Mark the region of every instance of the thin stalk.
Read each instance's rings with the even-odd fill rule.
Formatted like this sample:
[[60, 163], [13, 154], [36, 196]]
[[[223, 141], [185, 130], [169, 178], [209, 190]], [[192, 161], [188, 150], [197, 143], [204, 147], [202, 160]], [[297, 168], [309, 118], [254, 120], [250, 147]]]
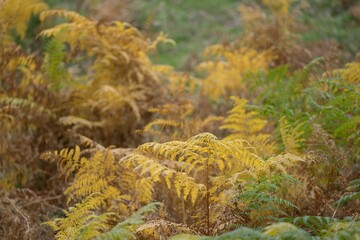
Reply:
[[210, 208], [209, 204], [210, 200], [209, 185], [209, 165], [207, 160], [206, 163], [206, 194], [206, 204], [207, 226], [207, 235], [211, 234], [210, 233]]

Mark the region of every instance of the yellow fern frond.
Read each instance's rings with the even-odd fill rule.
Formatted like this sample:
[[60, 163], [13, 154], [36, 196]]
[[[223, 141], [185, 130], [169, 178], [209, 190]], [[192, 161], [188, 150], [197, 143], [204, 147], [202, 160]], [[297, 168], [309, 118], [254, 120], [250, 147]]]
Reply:
[[287, 169], [289, 169], [301, 163], [306, 163], [309, 161], [304, 157], [297, 156], [295, 155], [290, 153], [286, 153], [286, 154], [275, 156], [277, 157], [273, 157], [267, 160], [267, 162], [271, 168], [276, 170], [280, 170], [282, 173], [287, 174]]
[[290, 5], [289, 0], [262, 0], [263, 4], [276, 14], [281, 15], [287, 15], [289, 12]]
[[246, 89], [246, 82], [243, 81], [243, 78], [246, 73], [254, 73], [260, 71], [266, 71], [272, 59], [271, 55], [268, 51], [260, 52], [250, 48], [241, 47], [237, 49], [230, 49], [224, 46], [217, 46], [205, 50], [206, 55], [215, 53], [217, 59], [203, 62], [198, 66], [198, 70], [205, 73], [206, 75], [205, 79], [202, 85], [202, 90], [205, 96], [207, 96], [211, 99], [215, 100], [222, 96], [239, 93], [241, 91]]
[[141, 133], [156, 137], [161, 141], [168, 140], [183, 140], [188, 138], [203, 131], [217, 122], [221, 121], [223, 117], [211, 116], [204, 119], [199, 118], [195, 114], [195, 107], [191, 102], [187, 101], [182, 101], [177, 104], [165, 104], [160, 107], [151, 109], [148, 111], [161, 115], [161, 117], [154, 120], [146, 125], [142, 131], [138, 131]]
[[77, 12], [65, 10], [60, 9], [56, 10], [52, 9], [53, 10], [48, 10], [41, 13], [40, 16], [40, 20], [43, 21], [47, 18], [50, 17], [56, 16], [63, 17], [67, 20], [71, 21], [72, 22], [79, 22], [77, 23], [85, 22], [86, 20], [86, 18], [77, 13]]
[[[186, 200], [190, 199], [193, 205], [199, 197], [204, 197], [206, 192], [205, 183], [197, 180], [205, 174], [206, 169], [210, 168], [224, 174], [234, 176], [242, 176], [233, 174], [246, 170], [253, 171], [257, 174], [263, 174], [268, 172], [268, 167], [267, 163], [257, 156], [249, 151], [249, 145], [243, 141], [237, 140], [219, 140], [213, 135], [209, 133], [202, 133], [191, 138], [186, 141], [175, 141], [163, 143], [147, 143], [140, 146], [130, 155], [122, 159], [121, 163], [139, 174], [137, 175], [141, 177], [151, 178], [152, 182], [160, 182], [163, 180], [168, 189], [173, 188], [178, 197]], [[174, 161], [177, 164], [169, 164]]]
[[[174, 188], [179, 198], [183, 196], [185, 200], [186, 200], [191, 191], [192, 200], [195, 201], [199, 194], [204, 191], [204, 185], [195, 183], [193, 178], [169, 168], [160, 163], [155, 160], [143, 155], [137, 154], [133, 154], [121, 160], [121, 162], [128, 166], [134, 165], [134, 171], [139, 172], [139, 176], [149, 176], [151, 181], [149, 182], [153, 183], [158, 182], [163, 178], [166, 183], [167, 188]], [[153, 192], [153, 188], [154, 187], [142, 184], [141, 191], [146, 191]], [[150, 148], [142, 146], [142, 150]]]
[[[89, 196], [80, 203], [79, 203], [74, 206], [69, 208], [69, 211], [64, 211], [65, 215], [65, 218], [57, 218], [50, 222], [46, 222], [56, 233], [55, 235], [56, 239], [76, 239], [82, 232], [85, 228], [91, 226], [95, 228], [90, 231], [88, 229], [87, 233], [92, 235], [98, 231], [97, 227], [103, 228], [107, 228], [107, 224], [103, 223], [108, 220], [110, 214], [103, 215], [100, 219], [96, 214], [91, 211], [99, 207], [102, 203], [104, 199], [100, 196], [93, 195]], [[93, 224], [95, 220], [96, 224]]]
[[354, 62], [346, 65], [344, 69], [340, 70], [341, 72], [342, 79], [346, 82], [352, 84], [360, 84], [360, 63], [356, 62]]
[[61, 150], [60, 152], [56, 151], [55, 152], [55, 153], [48, 152], [44, 153], [41, 155], [41, 159], [51, 161], [56, 161], [58, 165], [58, 167], [61, 171], [64, 175], [65, 174], [66, 178], [80, 167], [83, 161], [85, 161], [85, 158], [80, 159], [80, 149], [77, 145], [74, 149], [70, 149], [66, 148]]
[[75, 130], [84, 127], [86, 127], [90, 129], [97, 127], [101, 127], [102, 126], [102, 122], [94, 122], [87, 120], [86, 119], [74, 116], [66, 116], [58, 119], [58, 122], [63, 125], [66, 126], [73, 126], [74, 131]]
[[223, 122], [223, 125], [219, 128], [228, 130], [232, 133], [224, 139], [233, 140], [238, 139], [247, 141], [259, 152], [260, 156], [272, 156], [275, 152], [275, 144], [271, 142], [270, 135], [262, 133], [267, 123], [267, 121], [257, 117], [257, 113], [253, 111], [246, 111], [247, 99], [241, 99], [236, 97], [232, 97], [233, 102], [234, 100], [235, 106], [231, 110], [228, 115]]
[[[81, 76], [81, 82], [88, 84], [78, 84], [72, 94], [71, 104], [78, 106], [71, 114], [103, 125], [103, 129], [115, 130], [119, 131], [125, 124], [132, 123], [134, 129], [141, 116], [162, 94], [163, 88], [158, 77], [154, 71], [147, 55], [151, 47], [151, 43], [135, 28], [129, 24], [117, 21], [107, 24], [90, 19], [75, 12], [63, 10], [51, 10], [41, 13], [41, 19], [44, 20], [50, 17], [63, 17], [67, 22], [55, 26], [41, 32], [40, 36], [54, 37], [61, 44], [65, 43], [69, 46], [75, 63], [80, 52], [90, 59], [91, 64], [88, 75]], [[91, 126], [87, 122], [82, 121], [82, 125]], [[128, 133], [124, 131], [124, 135]]]
[[47, 9], [48, 5], [41, 0], [4, 0], [0, 8], [0, 19], [5, 20], [5, 22], [8, 22], [8, 31], [12, 28], [16, 29], [17, 33], [19, 34], [20, 38], [24, 38], [29, 20], [32, 14], [38, 14]]

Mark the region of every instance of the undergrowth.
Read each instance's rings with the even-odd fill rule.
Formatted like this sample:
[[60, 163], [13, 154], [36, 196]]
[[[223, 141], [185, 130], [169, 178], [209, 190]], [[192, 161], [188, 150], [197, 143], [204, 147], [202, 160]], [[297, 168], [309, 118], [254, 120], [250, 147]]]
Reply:
[[[322, 44], [323, 50], [313, 52], [317, 45], [301, 41], [306, 28], [301, 21], [301, 4], [285, 0], [251, 2], [238, 7], [244, 30], [235, 40], [208, 46], [200, 60], [184, 73], [168, 65], [153, 64], [151, 57], [162, 43], [174, 45], [174, 41], [162, 33], [150, 39], [134, 26], [124, 21], [114, 20], [93, 8], [87, 17], [75, 11], [51, 8], [42, 0], [0, 0], [0, 236], [6, 239], [290, 239], [358, 239], [360, 235], [359, 209], [360, 103], [360, 65], [355, 59], [347, 63], [341, 61], [350, 57], [347, 53], [331, 44]], [[131, 3], [123, 1], [124, 7]]]

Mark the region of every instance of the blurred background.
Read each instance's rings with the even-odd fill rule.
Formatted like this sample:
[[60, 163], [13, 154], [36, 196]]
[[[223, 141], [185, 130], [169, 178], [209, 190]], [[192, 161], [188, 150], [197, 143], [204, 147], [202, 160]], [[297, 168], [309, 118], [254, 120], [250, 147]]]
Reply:
[[[204, 1], [182, 0], [77, 0], [69, 1], [47, 0], [46, 2], [53, 8], [62, 8], [74, 10], [95, 19], [102, 21], [108, 21], [119, 20], [128, 22], [140, 29], [143, 33], [152, 38], [160, 32], [164, 32], [176, 42], [176, 46], [168, 45], [161, 46], [156, 54], [152, 57], [155, 63], [166, 63], [172, 65], [181, 70], [191, 69], [198, 61], [200, 54], [206, 46], [216, 43], [234, 40], [242, 31], [241, 14], [238, 7], [242, 4], [248, 4], [261, 3], [261, 1], [239, 0], [208, 0]], [[299, 29], [297, 29], [303, 41], [309, 43], [316, 43], [320, 41], [331, 41], [340, 45], [340, 48], [349, 54], [348, 58], [354, 57], [359, 49], [360, 45], [360, 0], [313, 0], [299, 1], [293, 0], [292, 6], [293, 12], [296, 12]]]

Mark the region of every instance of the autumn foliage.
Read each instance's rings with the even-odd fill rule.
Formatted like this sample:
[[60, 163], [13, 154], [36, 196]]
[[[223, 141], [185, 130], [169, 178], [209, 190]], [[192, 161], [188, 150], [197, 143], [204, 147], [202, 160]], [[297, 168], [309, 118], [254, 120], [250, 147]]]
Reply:
[[[313, 46], [302, 41], [296, 29], [304, 28], [296, 18], [300, 11], [288, 0], [264, 1], [238, 6], [244, 30], [234, 41], [212, 45], [206, 48], [201, 59], [192, 70], [181, 72], [165, 64], [154, 64], [150, 58], [160, 44], [175, 44], [164, 33], [150, 39], [137, 28], [127, 22], [98, 20], [66, 9], [52, 9], [42, 0], [0, 0], [0, 236], [6, 239], [280, 239], [358, 239], [360, 235], [359, 206], [360, 193], [359, 170], [360, 142], [360, 64], [354, 59], [350, 63], [342, 62], [341, 50], [331, 46], [316, 56], [312, 52]], [[29, 28], [31, 20], [37, 22], [36, 30]]]

